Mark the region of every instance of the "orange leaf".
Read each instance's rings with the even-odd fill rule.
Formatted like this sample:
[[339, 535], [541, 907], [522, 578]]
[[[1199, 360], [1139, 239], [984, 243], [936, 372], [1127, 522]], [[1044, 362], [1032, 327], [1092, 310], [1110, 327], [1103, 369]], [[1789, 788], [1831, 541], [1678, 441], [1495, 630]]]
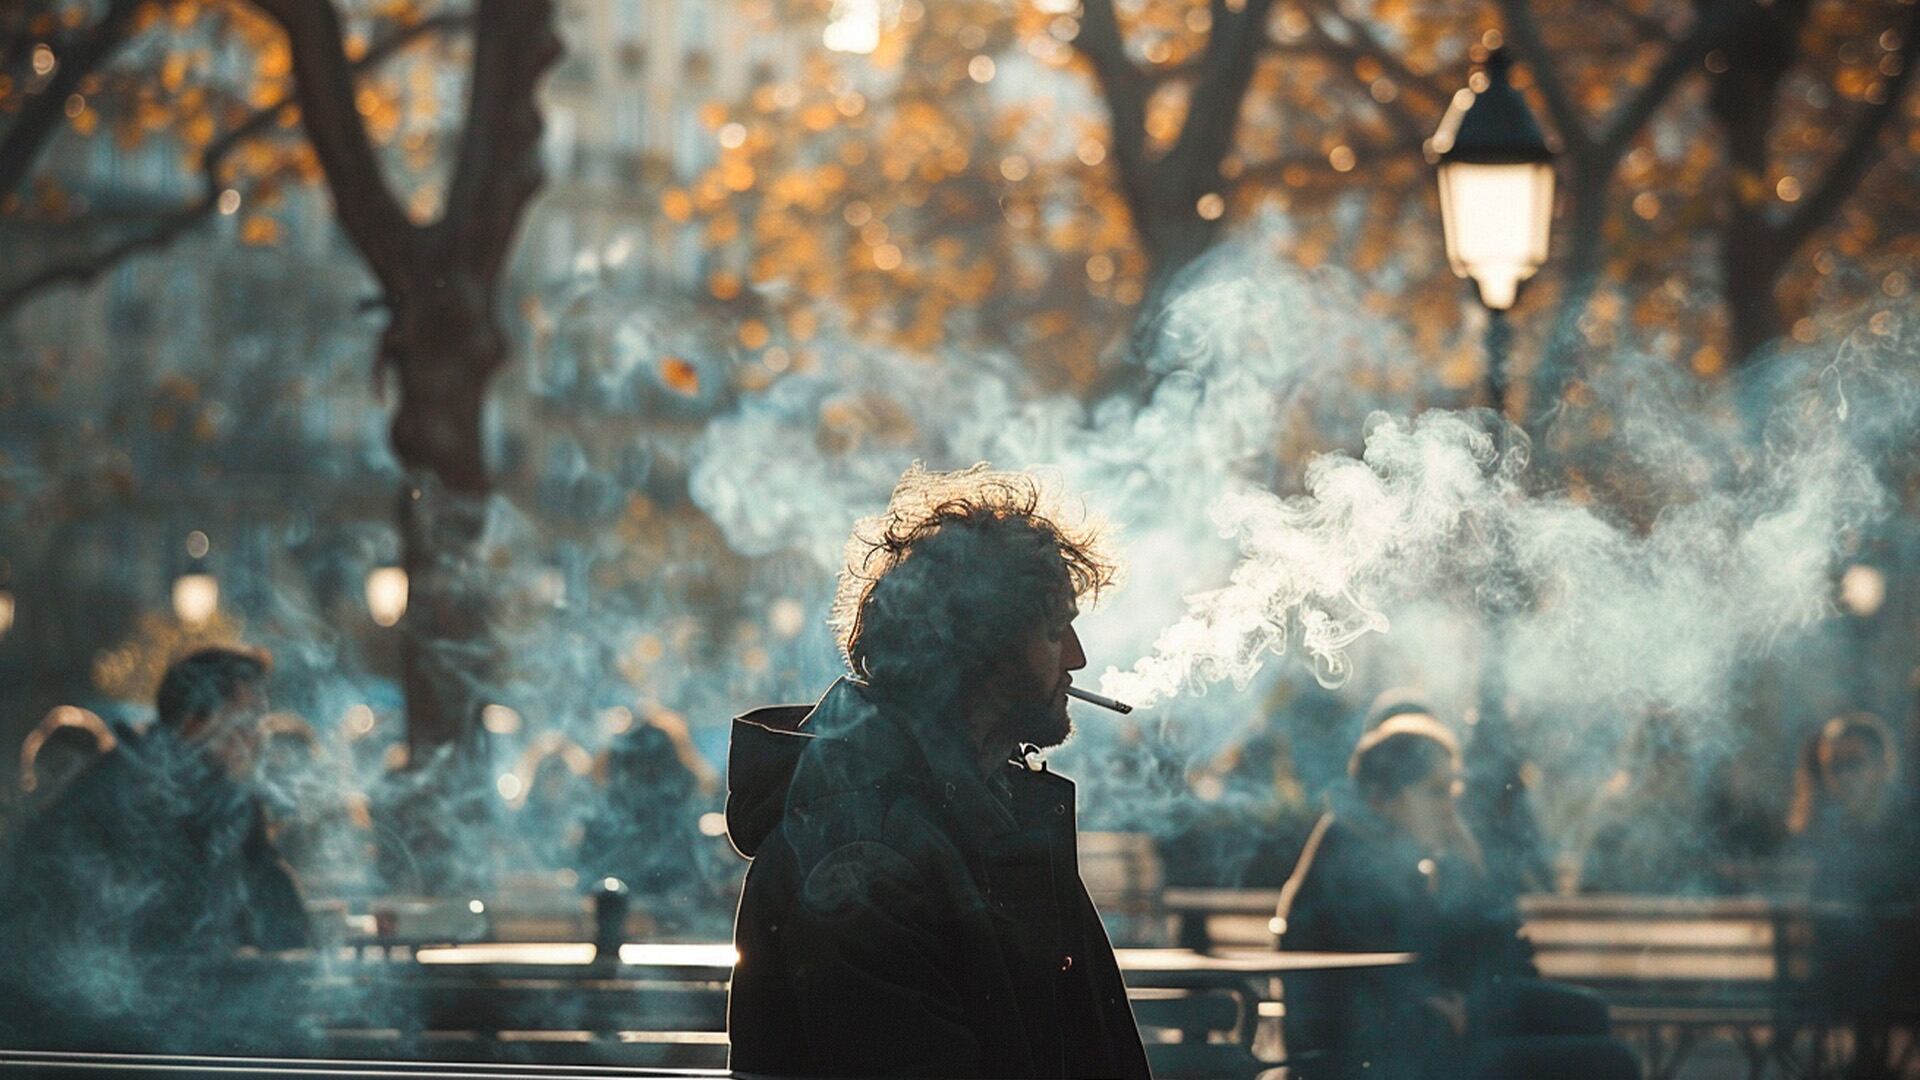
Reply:
[[670, 389], [684, 396], [691, 397], [696, 396], [700, 389], [700, 378], [697, 369], [690, 363], [680, 357], [666, 356], [659, 361], [659, 372], [662, 382]]

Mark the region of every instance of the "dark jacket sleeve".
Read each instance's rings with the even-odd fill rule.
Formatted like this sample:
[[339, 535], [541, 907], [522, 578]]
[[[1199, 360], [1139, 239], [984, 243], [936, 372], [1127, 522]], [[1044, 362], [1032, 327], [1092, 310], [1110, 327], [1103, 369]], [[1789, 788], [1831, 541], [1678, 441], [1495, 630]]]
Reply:
[[268, 836], [264, 815], [256, 805], [253, 820], [242, 854], [248, 901], [251, 944], [270, 951], [309, 947], [312, 943], [311, 927], [302, 897], [290, 869]]
[[948, 977], [957, 967], [948, 956], [953, 914], [942, 910], [940, 883], [893, 847], [874, 841], [860, 841], [838, 848], [816, 864], [803, 883], [787, 937], [795, 991], [818, 1064], [833, 1074], [961, 1076], [981, 1074], [981, 1049], [966, 1023], [962, 992]]

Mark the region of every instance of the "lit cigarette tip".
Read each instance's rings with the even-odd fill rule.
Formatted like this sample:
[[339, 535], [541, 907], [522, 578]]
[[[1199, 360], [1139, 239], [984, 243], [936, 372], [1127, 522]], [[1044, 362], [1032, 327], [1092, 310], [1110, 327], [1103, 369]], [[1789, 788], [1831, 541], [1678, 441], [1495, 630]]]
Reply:
[[1068, 695], [1091, 704], [1123, 714], [1127, 714], [1133, 711], [1133, 706], [1108, 697], [1070, 685], [1066, 691]]

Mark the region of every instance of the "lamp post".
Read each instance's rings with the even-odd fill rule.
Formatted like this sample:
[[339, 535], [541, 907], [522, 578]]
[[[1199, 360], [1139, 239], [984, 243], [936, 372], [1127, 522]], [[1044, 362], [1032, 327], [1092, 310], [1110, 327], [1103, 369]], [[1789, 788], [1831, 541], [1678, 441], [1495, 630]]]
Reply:
[[1485, 388], [1490, 408], [1505, 411], [1507, 354], [1511, 337], [1505, 315], [1517, 299], [1519, 288], [1546, 261], [1554, 190], [1554, 154], [1525, 100], [1509, 81], [1510, 60], [1502, 49], [1494, 49], [1469, 86], [1457, 92], [1427, 148], [1436, 167], [1447, 257], [1455, 275], [1474, 281], [1476, 295], [1487, 311]]
[[[1503, 416], [1507, 413], [1507, 362], [1511, 335], [1507, 317], [1522, 284], [1546, 261], [1554, 191], [1554, 155], [1528, 105], [1509, 80], [1510, 59], [1497, 47], [1488, 55], [1483, 68], [1454, 97], [1427, 149], [1436, 167], [1446, 254], [1454, 274], [1474, 282], [1476, 296], [1487, 311], [1484, 393], [1487, 406]], [[1498, 885], [1515, 892], [1548, 884], [1536, 822], [1526, 799], [1522, 763], [1506, 712], [1504, 658], [1513, 593], [1510, 540], [1497, 529], [1492, 533], [1494, 575], [1488, 607], [1476, 713], [1475, 751], [1468, 773], [1467, 809], [1486, 851], [1488, 868]]]

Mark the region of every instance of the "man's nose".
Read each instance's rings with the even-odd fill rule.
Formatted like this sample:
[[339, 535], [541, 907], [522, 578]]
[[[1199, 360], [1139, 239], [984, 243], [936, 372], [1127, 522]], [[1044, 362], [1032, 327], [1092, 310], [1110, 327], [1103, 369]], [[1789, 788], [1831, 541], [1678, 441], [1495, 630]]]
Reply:
[[1065, 671], [1076, 671], [1086, 667], [1087, 659], [1076, 631], [1069, 625], [1062, 640], [1062, 663]]

